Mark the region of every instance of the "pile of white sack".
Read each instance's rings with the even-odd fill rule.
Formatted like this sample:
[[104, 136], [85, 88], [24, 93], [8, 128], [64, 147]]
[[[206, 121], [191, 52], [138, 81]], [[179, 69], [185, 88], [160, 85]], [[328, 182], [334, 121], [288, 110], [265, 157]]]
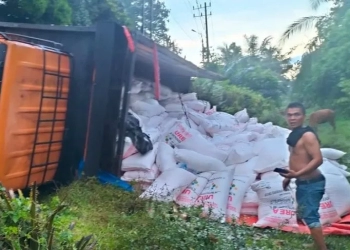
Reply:
[[[130, 92], [131, 98], [130, 108], [135, 116], [140, 122], [143, 131], [150, 136], [154, 146], [153, 150], [144, 155], [140, 155], [132, 144], [130, 138], [125, 138], [124, 158], [121, 169], [126, 172], [121, 179], [128, 181], [138, 181], [142, 186], [145, 192], [140, 197], [162, 201], [174, 201], [184, 207], [203, 206], [204, 211], [214, 219], [236, 219], [243, 215], [258, 215], [258, 220], [255, 226], [260, 227], [278, 227], [282, 226], [297, 227], [295, 189], [295, 183], [291, 184], [288, 192], [282, 189], [282, 177], [273, 171], [276, 167], [287, 168], [289, 155], [286, 139], [290, 131], [270, 123], [262, 124], [254, 117], [250, 118], [245, 108], [234, 115], [219, 112], [206, 101], [197, 100], [196, 93], [182, 94], [175, 93], [165, 86], [161, 86], [161, 95], [160, 102], [154, 99], [152, 83], [136, 81]], [[350, 213], [350, 185], [346, 178], [350, 173], [346, 171], [347, 167], [336, 162], [346, 154], [336, 149], [322, 148], [324, 162], [320, 168], [326, 178], [326, 191], [319, 209], [323, 225], [339, 221], [341, 217]]]

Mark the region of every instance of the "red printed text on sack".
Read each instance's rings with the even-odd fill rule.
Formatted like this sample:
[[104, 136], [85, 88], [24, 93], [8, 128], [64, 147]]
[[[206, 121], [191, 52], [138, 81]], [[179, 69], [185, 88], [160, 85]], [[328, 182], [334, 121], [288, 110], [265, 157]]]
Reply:
[[295, 211], [288, 209], [273, 209], [274, 214], [285, 215], [291, 215], [291, 216], [295, 214]]

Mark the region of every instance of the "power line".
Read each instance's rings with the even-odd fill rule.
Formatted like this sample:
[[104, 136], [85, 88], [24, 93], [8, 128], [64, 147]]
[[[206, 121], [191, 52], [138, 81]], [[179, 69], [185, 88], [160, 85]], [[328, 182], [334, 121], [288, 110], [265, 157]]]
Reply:
[[[190, 1], [190, 0], [185, 1], [187, 0], [184, 1], [187, 3], [187, 4], [190, 10], [191, 16], [192, 14], [192, 5]], [[196, 18], [194, 18], [195, 23], [197, 31], [198, 29], [199, 31], [199, 28]]]
[[[210, 18], [211, 22], [211, 27], [212, 37], [214, 41], [214, 44], [216, 42], [215, 35], [214, 24], [213, 17]], [[210, 0], [210, 4], [211, 6], [211, 2]]]
[[[202, 13], [200, 11], [200, 6], [201, 6], [198, 1], [199, 0], [196, 0], [196, 4], [198, 12], [198, 15], [202, 15]], [[205, 30], [205, 23], [204, 25], [203, 21], [201, 17], [200, 20], [202, 24], [203, 30]]]
[[180, 24], [174, 17], [172, 14], [171, 16], [177, 24], [186, 35], [189, 39], [193, 41], [193, 40], [188, 34], [185, 30]]
[[[211, 61], [210, 60], [210, 55], [209, 38], [208, 21], [208, 16], [210, 16], [212, 15], [211, 11], [208, 15], [208, 8], [212, 7], [210, 2], [208, 6], [206, 1], [204, 4], [204, 7], [200, 6], [200, 7], [196, 9], [204, 9], [205, 14], [204, 15], [205, 19], [205, 23], [206, 39], [206, 52], [207, 62]], [[199, 17], [199, 18], [203, 17], [203, 16], [202, 12], [199, 16], [194, 15], [194, 17]], [[194, 6], [193, 9], [195, 10]]]

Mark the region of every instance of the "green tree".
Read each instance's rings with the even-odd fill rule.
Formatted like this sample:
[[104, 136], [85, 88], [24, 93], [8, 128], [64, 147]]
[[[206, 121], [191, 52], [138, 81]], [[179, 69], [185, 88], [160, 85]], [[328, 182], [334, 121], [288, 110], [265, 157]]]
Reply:
[[212, 104], [217, 106], [217, 110], [233, 114], [235, 113], [243, 108], [247, 108], [248, 112], [250, 116], [259, 118], [259, 122], [272, 122], [279, 125], [284, 125], [284, 119], [279, 114], [279, 110], [276, 106], [275, 103], [270, 100], [265, 98], [257, 92], [247, 88], [230, 84], [230, 81], [218, 82], [214, 82], [200, 79], [195, 81], [193, 84], [193, 91], [197, 93], [199, 99], [207, 100]]
[[41, 17], [39, 22], [41, 23], [50, 24], [56, 24], [67, 25], [71, 24], [72, 20], [72, 10], [69, 4], [66, 0], [49, 0], [49, 2], [46, 10], [42, 17]]
[[337, 5], [332, 10], [327, 20], [320, 22], [318, 26], [320, 41], [315, 50], [306, 53], [302, 58], [300, 71], [296, 78], [292, 89], [293, 97], [305, 102], [313, 106], [335, 108], [338, 112], [342, 111], [350, 116], [350, 110], [349, 106], [350, 102], [350, 86], [349, 82], [350, 76], [350, 71], [347, 63], [350, 56], [350, 35], [348, 31], [350, 27], [350, 8], [348, 0], [343, 2], [339, 1]]
[[219, 47], [220, 57], [219, 55], [221, 68], [223, 69], [221, 73], [225, 74], [230, 80], [231, 83], [240, 86], [253, 90], [259, 93], [264, 97], [273, 100], [277, 103], [281, 103], [283, 95], [287, 92], [288, 81], [285, 76], [292, 67], [290, 60], [290, 53], [282, 54], [280, 49], [272, 45], [272, 37], [267, 37], [260, 43], [258, 37], [254, 35], [248, 36], [246, 34], [245, 38], [247, 50], [245, 50], [233, 43]]
[[69, 0], [69, 3], [72, 9], [72, 23], [73, 25], [82, 26], [87, 26], [91, 25], [91, 23], [90, 14], [88, 9], [90, 1], [91, 0]]
[[241, 59], [242, 55], [242, 48], [239, 46], [234, 42], [230, 44], [225, 44], [222, 46], [218, 48], [221, 55], [220, 58], [223, 64], [227, 65], [234, 61]]
[[115, 21], [123, 25], [128, 25], [129, 23], [129, 19], [123, 5], [122, 4], [120, 0], [88, 0], [87, 3], [87, 8], [89, 12], [90, 23], [94, 24], [99, 21]]
[[[309, 29], [314, 27], [320, 22], [321, 22], [327, 18], [327, 16], [326, 15], [322, 15], [320, 16], [311, 16], [303, 17], [297, 20], [290, 25], [289, 26], [283, 34], [280, 41], [281, 43], [282, 44], [292, 36], [296, 33], [300, 32], [300, 31]], [[322, 4], [329, 2], [338, 2], [338, 0], [309, 0], [312, 8], [313, 10], [317, 10], [320, 6]]]
[[[150, 1], [136, 0], [120, 0], [125, 9], [128, 16], [131, 20], [131, 27], [138, 30], [142, 30], [142, 20], [144, 24], [143, 30], [145, 34], [150, 37], [156, 42], [162, 45], [167, 47], [175, 53], [180, 54], [181, 50], [176, 43], [171, 37], [168, 33], [169, 30], [167, 26], [169, 19], [170, 10], [166, 7], [165, 3], [157, 0], [152, 0], [152, 12], [151, 10]], [[145, 3], [143, 7], [144, 1]]]
[[5, 0], [4, 4], [0, 5], [0, 20], [7, 22], [33, 23], [48, 24], [60, 24], [67, 25], [71, 24], [71, 9], [67, 1], [68, 0]]

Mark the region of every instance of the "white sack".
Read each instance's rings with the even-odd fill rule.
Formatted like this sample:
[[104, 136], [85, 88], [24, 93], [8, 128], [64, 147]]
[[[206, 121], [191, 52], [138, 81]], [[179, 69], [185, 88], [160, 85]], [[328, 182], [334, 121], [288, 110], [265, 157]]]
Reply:
[[129, 94], [129, 103], [134, 103], [138, 101], [142, 101], [149, 98], [154, 98], [154, 94], [147, 92], [141, 92], [143, 93], [133, 94]]
[[254, 117], [253, 117], [249, 119], [248, 123], [251, 125], [257, 124], [258, 122], [258, 118]]
[[[150, 99], [146, 99], [148, 100], [141, 101], [137, 101], [133, 103], [130, 104], [132, 110], [136, 113], [143, 116], [149, 117], [158, 116], [166, 111], [165, 110], [156, 100]], [[149, 102], [151, 102], [150, 100], [156, 101], [151, 103]]]
[[122, 180], [130, 182], [130, 181], [143, 182], [153, 182], [159, 175], [159, 170], [158, 168], [154, 163], [151, 168], [151, 170], [147, 171], [131, 171], [125, 172], [123, 176], [121, 178]]
[[211, 138], [211, 142], [215, 144], [217, 146], [227, 145], [231, 147], [236, 143], [246, 143], [251, 142], [257, 139], [257, 134], [252, 132], [241, 132], [243, 133], [234, 132], [222, 131], [222, 132], [214, 134], [212, 140]]
[[283, 137], [284, 135], [278, 126], [274, 126], [271, 122], [267, 122], [269, 123], [264, 124], [264, 130], [263, 134], [267, 135], [266, 136], [266, 138], [274, 138]]
[[189, 118], [198, 125], [201, 125], [202, 121], [204, 121], [209, 118], [209, 116], [203, 113], [199, 113], [194, 111], [195, 110], [188, 109], [190, 110], [187, 110]]
[[341, 169], [346, 170], [347, 170], [348, 167], [344, 165], [340, 164], [336, 161], [334, 160], [329, 160], [329, 159], [327, 160], [335, 166]]
[[153, 144], [157, 143], [157, 140], [158, 142], [160, 137], [161, 133], [160, 135], [160, 130], [156, 128], [145, 128], [145, 130], [143, 132], [149, 136], [151, 141]]
[[343, 175], [325, 174], [324, 175], [326, 179], [326, 193], [330, 198], [337, 212], [341, 217], [346, 215], [350, 213], [350, 185], [348, 181]]
[[208, 116], [209, 121], [210, 120], [223, 121], [226, 123], [232, 123], [234, 125], [238, 125], [239, 122], [238, 122], [236, 117], [230, 114], [223, 112], [216, 112]]
[[259, 157], [258, 162], [259, 166], [256, 166], [255, 171], [258, 173], [262, 173], [270, 171], [273, 171], [276, 167], [283, 168], [288, 166], [289, 158], [289, 150], [285, 139], [280, 137], [281, 138], [265, 139], [256, 143], [254, 149], [254, 153]]
[[175, 201], [179, 194], [181, 194], [184, 189], [197, 177], [193, 174], [183, 169], [179, 168], [173, 168], [175, 169], [170, 169], [162, 173], [152, 184], [139, 198], [158, 200], [156, 201], [167, 201], [165, 202]]
[[133, 82], [133, 83], [129, 91], [129, 94], [137, 94], [141, 92], [142, 90], [142, 82]]
[[236, 143], [232, 148], [231, 146], [230, 152], [227, 159], [226, 158], [225, 164], [229, 166], [230, 165], [236, 164], [243, 163], [249, 160], [255, 156], [253, 152], [253, 149], [251, 144], [247, 143]]
[[202, 123], [200, 124], [205, 130], [208, 134], [213, 135], [216, 133], [223, 131], [235, 131], [239, 129], [236, 125], [226, 122], [222, 121], [212, 120], [205, 120], [200, 122]]
[[257, 138], [255, 133], [249, 132], [242, 132], [244, 133], [235, 134], [228, 138], [231, 140], [231, 141], [239, 143], [242, 142], [249, 142], [253, 141]]
[[198, 198], [196, 202], [196, 206], [203, 206], [205, 214], [208, 214], [211, 218], [220, 219], [224, 218], [226, 214], [229, 193], [234, 171], [232, 170], [222, 172], [217, 172], [213, 174], [208, 183], [201, 194]]
[[235, 174], [238, 175], [247, 175], [254, 174], [256, 175], [254, 170], [258, 164], [258, 157], [253, 157], [253, 158], [244, 163], [239, 164], [235, 164]]
[[151, 170], [153, 164], [154, 164], [157, 151], [158, 144], [154, 144], [156, 145], [153, 145], [153, 150], [150, 151], [144, 155], [142, 155], [138, 153], [131, 156], [127, 158], [122, 161], [122, 171], [126, 171], [124, 172], [131, 171], [147, 171]]
[[163, 172], [170, 169], [177, 168], [177, 164], [175, 159], [174, 150], [171, 146], [164, 142], [160, 142], [158, 148], [158, 150], [156, 158], [156, 163], [160, 171]]
[[188, 169], [193, 170], [197, 172], [220, 171], [223, 171], [228, 170], [227, 169], [224, 163], [212, 157], [200, 154], [194, 151], [183, 149], [176, 149], [174, 150], [175, 154], [175, 158], [178, 162], [182, 162], [186, 164], [188, 168]]
[[183, 105], [182, 107], [181, 103], [169, 103], [171, 104], [167, 104], [165, 107], [166, 112], [183, 112], [181, 113], [185, 112], [183, 110]]
[[199, 174], [195, 180], [177, 197], [176, 202], [178, 204], [181, 206], [190, 207], [194, 205], [197, 199], [204, 189], [213, 174], [212, 172], [205, 172], [200, 174]]
[[335, 166], [326, 159], [324, 159], [323, 162], [324, 163], [320, 165], [319, 169], [322, 173], [323, 174], [341, 175], [342, 175], [341, 169]]
[[196, 111], [202, 113], [204, 113], [211, 108], [209, 107], [211, 106], [209, 102], [200, 100], [196, 100], [194, 101], [185, 101], [183, 102], [187, 107], [192, 109]]
[[178, 122], [177, 119], [169, 116], [165, 118], [160, 125], [159, 130], [160, 128], [160, 132], [161, 130], [163, 135], [164, 134], [168, 133], [171, 128], [173, 127], [176, 122]]
[[163, 113], [163, 114], [149, 118], [148, 121], [144, 122], [144, 126], [146, 129], [149, 128], [155, 128], [159, 127], [162, 122], [168, 117], [168, 114], [167, 113]]
[[194, 101], [198, 100], [197, 97], [197, 93], [186, 93], [188, 94], [183, 94], [181, 95], [181, 99], [183, 102], [188, 101]]
[[239, 122], [242, 123], [247, 123], [249, 121], [249, 117], [248, 113], [246, 109], [242, 109], [244, 110], [239, 111], [236, 113], [234, 115]]
[[320, 215], [320, 221], [322, 225], [325, 225], [337, 222], [341, 220], [331, 200], [327, 194], [324, 194], [324, 195], [320, 203], [319, 213]]
[[[131, 138], [127, 137], [125, 137], [124, 147], [123, 152], [123, 159], [130, 157], [130, 156], [135, 154], [138, 153], [137, 149], [135, 147], [132, 142]], [[115, 154], [117, 153], [116, 151]]]
[[339, 169], [339, 170], [346, 178], [350, 177], [350, 172], [346, 171], [342, 169]]
[[244, 215], [250, 215], [257, 216], [258, 214], [259, 200], [256, 192], [251, 189], [251, 187], [249, 187], [243, 199], [241, 210], [241, 214]]
[[198, 130], [198, 127], [195, 122], [194, 122], [190, 119], [185, 116], [184, 115], [181, 119], [181, 120], [184, 124], [189, 125], [191, 129]]
[[172, 90], [168, 87], [163, 85], [161, 85], [160, 90], [160, 99], [163, 100], [168, 98], [172, 96], [173, 94]]
[[270, 179], [263, 180], [256, 182], [252, 184], [252, 189], [257, 192], [258, 197], [260, 202], [258, 210], [258, 222], [253, 225], [259, 227], [265, 228], [266, 227], [279, 228], [284, 226], [288, 226], [298, 228], [296, 213], [296, 205], [294, 197], [292, 191], [284, 191], [282, 186], [282, 182], [279, 181], [279, 179], [270, 178]]
[[336, 149], [330, 148], [321, 148], [321, 152], [323, 157], [331, 160], [337, 160], [343, 157], [346, 153], [342, 151]]
[[247, 128], [246, 129], [247, 131], [260, 133], [261, 135], [264, 131], [264, 125], [259, 123], [255, 124], [248, 124]]
[[205, 114], [210, 115], [211, 115], [217, 112], [217, 107], [215, 106], [213, 106], [213, 108], [205, 112]]
[[198, 153], [218, 159], [221, 161], [225, 161], [227, 157], [226, 153], [217, 149], [216, 149], [215, 145], [211, 143], [207, 140], [197, 131], [188, 127], [187, 125], [182, 122], [176, 122], [174, 126], [168, 131], [170, 132], [166, 134], [165, 139], [168, 143], [179, 148], [184, 149], [192, 150]]
[[243, 200], [246, 193], [248, 189], [255, 179], [255, 175], [248, 176], [244, 176], [234, 175], [233, 178], [229, 194], [228, 201], [227, 210], [226, 215], [228, 219], [231, 219], [236, 220], [240, 217]]

